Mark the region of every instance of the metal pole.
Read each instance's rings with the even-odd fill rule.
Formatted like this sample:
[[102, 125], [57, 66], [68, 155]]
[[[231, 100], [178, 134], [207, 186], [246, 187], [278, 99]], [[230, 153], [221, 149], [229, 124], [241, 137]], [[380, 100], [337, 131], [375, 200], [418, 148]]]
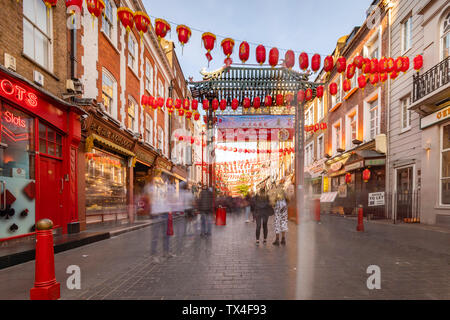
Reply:
[[201, 168], [201, 172], [202, 176], [201, 178], [202, 184], [202, 188], [204, 184], [204, 170], [203, 172], [204, 166], [204, 131], [202, 131], [202, 139], [201, 143], [202, 149], [202, 155]]

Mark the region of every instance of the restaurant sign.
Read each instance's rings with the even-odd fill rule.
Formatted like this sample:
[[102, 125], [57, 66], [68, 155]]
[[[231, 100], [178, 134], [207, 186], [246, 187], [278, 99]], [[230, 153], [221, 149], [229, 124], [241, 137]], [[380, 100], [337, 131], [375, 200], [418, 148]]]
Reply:
[[445, 120], [450, 119], [450, 105], [447, 105], [447, 106], [427, 116], [420, 119], [420, 125], [421, 129], [423, 129], [428, 127]]
[[362, 168], [364, 167], [364, 163], [361, 159], [361, 161], [356, 162], [345, 166], [345, 170], [348, 171], [352, 171], [357, 169]]

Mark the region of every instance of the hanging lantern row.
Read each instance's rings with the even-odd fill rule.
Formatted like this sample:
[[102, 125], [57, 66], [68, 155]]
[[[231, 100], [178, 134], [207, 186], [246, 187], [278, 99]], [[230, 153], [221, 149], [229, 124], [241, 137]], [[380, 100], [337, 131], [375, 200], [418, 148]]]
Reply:
[[215, 148], [222, 151], [227, 151], [237, 153], [259, 154], [283, 153], [287, 154], [294, 153], [296, 149], [292, 148], [286, 148], [277, 150], [265, 149], [245, 149], [233, 147], [219, 146]]

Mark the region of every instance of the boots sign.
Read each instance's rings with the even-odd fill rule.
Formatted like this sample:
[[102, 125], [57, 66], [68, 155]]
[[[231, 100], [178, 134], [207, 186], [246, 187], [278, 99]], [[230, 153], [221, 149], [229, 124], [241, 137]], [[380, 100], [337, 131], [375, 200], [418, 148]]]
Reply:
[[30, 107], [36, 107], [38, 103], [38, 99], [35, 94], [26, 90], [22, 87], [18, 85], [14, 84], [10, 81], [6, 79], [0, 79], [0, 94], [5, 97], [9, 99], [15, 98], [14, 99], [19, 102], [23, 102]]

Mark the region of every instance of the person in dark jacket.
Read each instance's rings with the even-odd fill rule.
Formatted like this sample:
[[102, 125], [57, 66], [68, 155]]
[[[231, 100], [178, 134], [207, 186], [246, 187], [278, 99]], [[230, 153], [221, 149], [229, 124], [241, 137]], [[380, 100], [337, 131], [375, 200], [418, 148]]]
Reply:
[[268, 231], [268, 227], [267, 227], [269, 216], [273, 215], [273, 210], [271, 206], [267, 195], [265, 189], [261, 189], [259, 193], [254, 199], [252, 207], [254, 208], [254, 215], [256, 222], [256, 244], [259, 244], [261, 225], [262, 223], [263, 231], [264, 238], [262, 243], [266, 243], [267, 239]]
[[211, 236], [211, 218], [213, 211], [213, 195], [212, 191], [205, 186], [203, 186], [198, 199], [197, 208], [201, 215], [201, 236]]

